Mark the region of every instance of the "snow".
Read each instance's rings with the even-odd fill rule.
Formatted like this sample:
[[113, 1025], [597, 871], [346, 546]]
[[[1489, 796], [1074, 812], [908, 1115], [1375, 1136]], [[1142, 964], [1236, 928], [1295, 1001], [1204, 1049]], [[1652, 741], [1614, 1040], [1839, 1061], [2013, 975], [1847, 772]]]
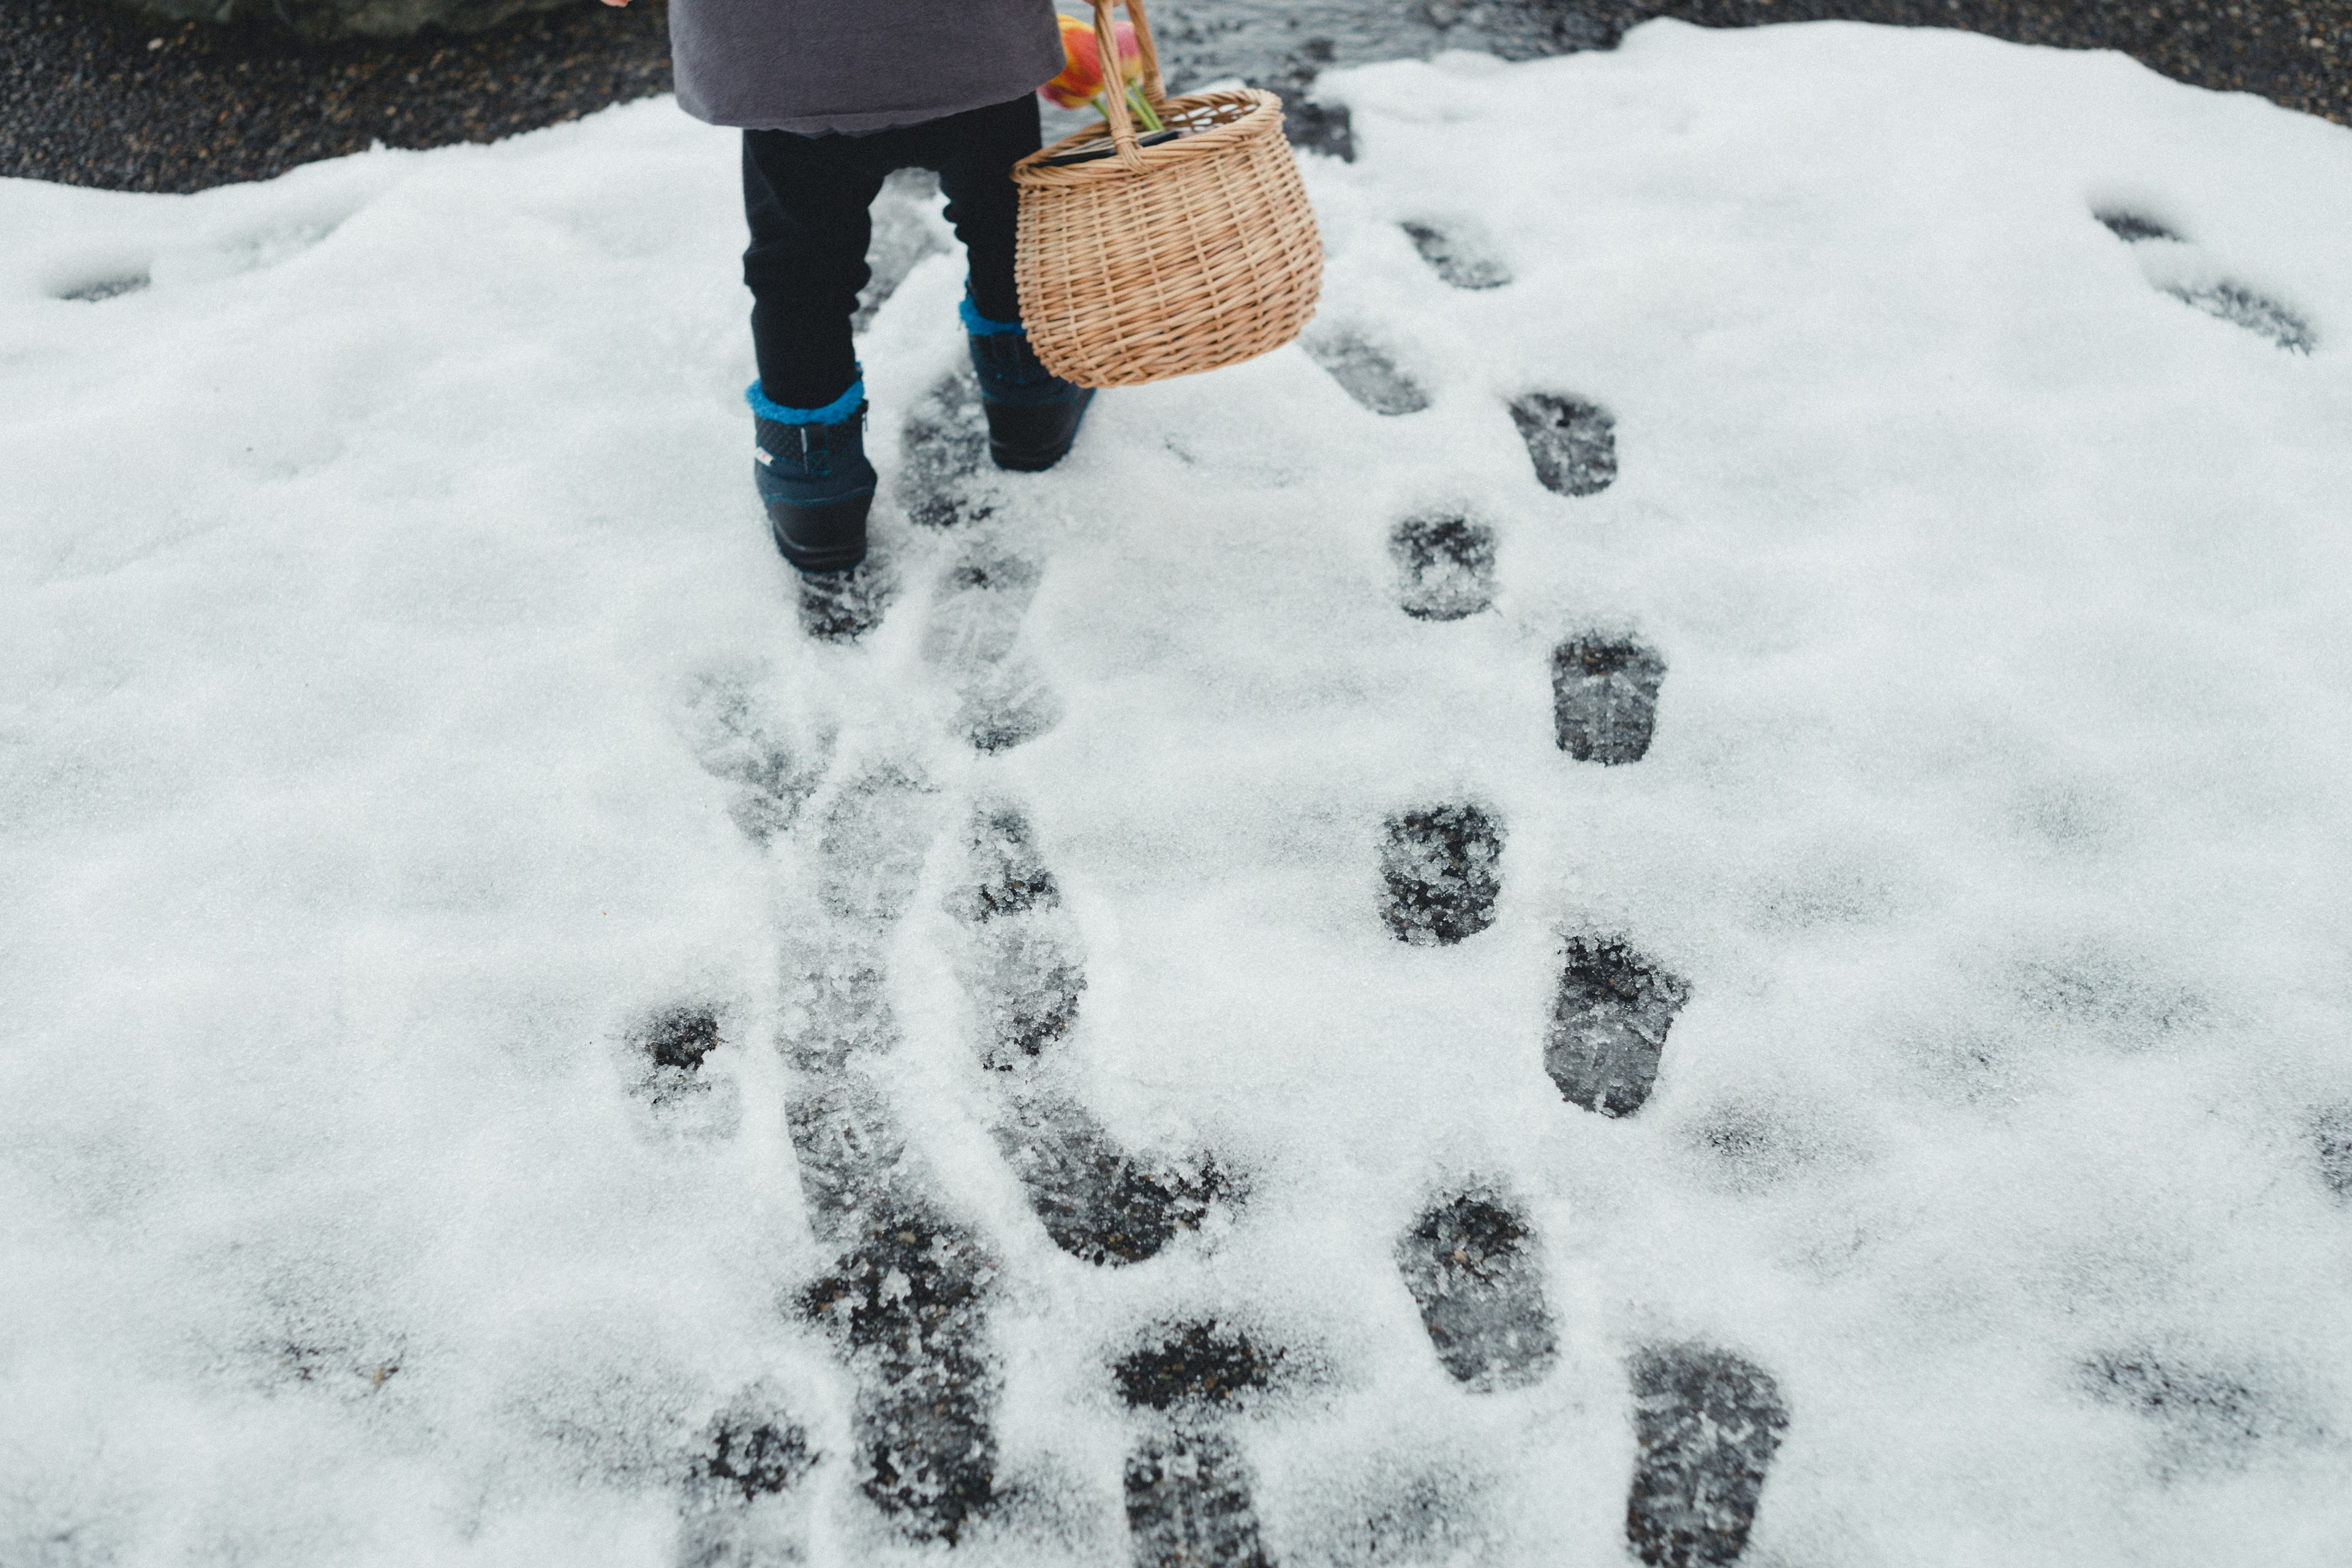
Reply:
[[[1102, 396], [1072, 458], [1049, 476], [944, 479], [972, 521], [924, 529], [890, 482], [877, 518], [887, 613], [857, 642], [807, 637], [751, 497], [732, 144], [659, 100], [489, 147], [367, 154], [185, 198], [0, 183], [0, 868], [1, 1560], [12, 1563], [648, 1563], [694, 1560], [693, 1468], [716, 1411], [772, 1411], [816, 1458], [725, 1546], [740, 1562], [885, 1563], [928, 1556], [860, 1492], [860, 1380], [801, 1302], [838, 1263], [788, 1130], [824, 1028], [875, 1026], [853, 1073], [907, 1144], [901, 1180], [984, 1254], [999, 1507], [952, 1550], [973, 1564], [1123, 1559], [1122, 1466], [1158, 1419], [1120, 1402], [1113, 1364], [1209, 1318], [1282, 1352], [1269, 1387], [1183, 1440], [1244, 1477], [1266, 1555], [1285, 1564], [1621, 1563], [1637, 1426], [1630, 1369], [1650, 1346], [1712, 1346], [1769, 1375], [1788, 1415], [1744, 1561], [1765, 1565], [2335, 1563], [2352, 1519], [2352, 132], [2094, 56], [1832, 23], [1717, 34], [1655, 21], [1612, 52], [1510, 66], [1464, 54], [1333, 73], [1361, 159], [1307, 162], [1331, 259], [1313, 342], [1216, 375]], [[1007, 1158], [1006, 1128], [1042, 1104], [1139, 1152], [1215, 1162], [1234, 1189], [1151, 1258], [1091, 1264], [1054, 1245]], [[1522, 1221], [1557, 1354], [1481, 1386], [1448, 1377], [1398, 1258], [1418, 1217], [1463, 1193], [1496, 1194]], [[1544, 1066], [1566, 943], [1613, 938], [1688, 986], [1645, 1104], [1619, 1117], [1570, 1104]], [[961, 353], [937, 216], [901, 206], [885, 227], [908, 272], [863, 341], [878, 465], [907, 471], [903, 421]], [[1448, 945], [1402, 942], [1381, 917], [1387, 820], [1466, 803], [1500, 827], [1493, 923]], [[1665, 669], [1645, 755], [1576, 762], [1554, 732], [1553, 649], [1595, 636], [1654, 650]], [[1491, 607], [1448, 621], [1405, 615], [1392, 531], [1436, 515], [1491, 531]], [[1615, 482], [1576, 497], [1540, 485], [1510, 405], [1544, 392], [1613, 419]], [[968, 908], [974, 812], [1016, 812], [1059, 902], [990, 922]], [[982, 1068], [990, 996], [1082, 973], [1075, 1025], [1021, 1073]], [[656, 1093], [646, 1041], [699, 1006], [721, 1043]], [[977, 751], [972, 717], [1011, 711], [1020, 743]], [[879, 992], [809, 987], [866, 963]]]

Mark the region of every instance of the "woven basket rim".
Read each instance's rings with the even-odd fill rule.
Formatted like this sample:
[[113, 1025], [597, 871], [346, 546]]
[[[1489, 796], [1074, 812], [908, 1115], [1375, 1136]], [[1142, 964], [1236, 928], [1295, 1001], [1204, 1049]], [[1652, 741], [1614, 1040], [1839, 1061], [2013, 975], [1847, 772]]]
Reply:
[[1162, 117], [1220, 105], [1248, 105], [1247, 113], [1194, 134], [1139, 150], [1145, 168], [1131, 172], [1112, 156], [1058, 167], [1045, 161], [1089, 142], [1109, 138], [1108, 122], [1100, 120], [1018, 161], [1011, 171], [1014, 184], [1034, 186], [1066, 186], [1108, 182], [1175, 168], [1192, 160], [1216, 155], [1240, 143], [1279, 132], [1283, 121], [1280, 98], [1264, 89], [1242, 88], [1213, 90], [1168, 98], [1161, 108]]

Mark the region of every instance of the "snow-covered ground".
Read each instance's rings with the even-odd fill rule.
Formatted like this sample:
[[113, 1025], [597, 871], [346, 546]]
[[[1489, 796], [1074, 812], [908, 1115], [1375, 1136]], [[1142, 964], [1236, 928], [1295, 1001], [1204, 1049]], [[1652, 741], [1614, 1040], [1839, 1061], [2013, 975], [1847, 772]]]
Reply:
[[733, 142], [656, 100], [493, 147], [372, 154], [185, 199], [0, 184], [0, 1563], [38, 1564], [889, 1563], [951, 1550], [972, 1564], [1166, 1563], [1188, 1527], [1211, 1562], [1559, 1566], [1626, 1562], [1629, 1488], [1653, 1562], [1720, 1560], [1763, 1477], [1745, 1562], [1783, 1567], [2342, 1562], [2352, 1496], [2352, 132], [2093, 57], [1838, 24], [1715, 35], [1661, 21], [1612, 52], [1508, 67], [1468, 55], [1335, 74], [1363, 156], [1308, 169], [1331, 259], [1310, 343], [1213, 376], [1106, 395], [1057, 472], [974, 472], [940, 222], [900, 190], [882, 226], [904, 277], [864, 341], [880, 466], [878, 624], [853, 640], [809, 636], [751, 497]]

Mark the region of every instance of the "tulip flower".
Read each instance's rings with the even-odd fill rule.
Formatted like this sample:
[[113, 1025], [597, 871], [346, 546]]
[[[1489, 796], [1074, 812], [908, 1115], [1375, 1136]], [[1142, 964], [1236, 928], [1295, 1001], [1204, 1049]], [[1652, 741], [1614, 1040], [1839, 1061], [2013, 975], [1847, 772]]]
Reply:
[[[1076, 108], [1091, 101], [1108, 119], [1103, 98], [1106, 89], [1097, 38], [1092, 24], [1066, 15], [1056, 15], [1066, 56], [1064, 70], [1038, 90], [1050, 100], [1063, 108]], [[1140, 52], [1131, 23], [1118, 20], [1113, 26], [1127, 100], [1145, 132], [1157, 132], [1164, 127], [1137, 86], [1142, 76]]]

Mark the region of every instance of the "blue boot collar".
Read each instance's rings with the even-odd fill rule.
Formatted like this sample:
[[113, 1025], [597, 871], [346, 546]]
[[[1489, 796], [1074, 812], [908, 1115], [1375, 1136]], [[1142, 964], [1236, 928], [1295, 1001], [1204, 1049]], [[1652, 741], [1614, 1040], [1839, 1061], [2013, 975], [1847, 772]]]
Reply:
[[791, 407], [773, 402], [765, 395], [757, 379], [746, 389], [745, 400], [759, 419], [783, 425], [838, 425], [850, 419], [866, 399], [861, 374], [836, 400], [814, 409]]

